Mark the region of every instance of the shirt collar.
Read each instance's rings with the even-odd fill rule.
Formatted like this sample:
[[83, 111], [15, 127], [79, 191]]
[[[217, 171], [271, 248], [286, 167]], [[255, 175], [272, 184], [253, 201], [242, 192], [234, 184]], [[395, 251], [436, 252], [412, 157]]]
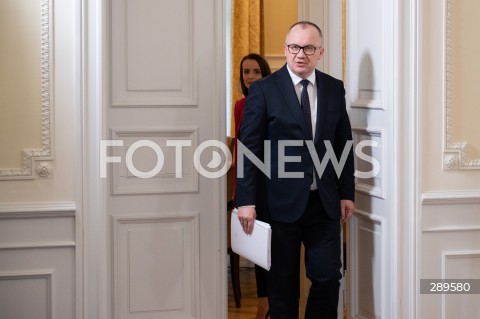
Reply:
[[[287, 69], [292, 80], [295, 86], [299, 84], [302, 79], [302, 78], [292, 72], [287, 63]], [[311, 84], [315, 86], [315, 84], [316, 74], [315, 69], [306, 79], [310, 81]]]

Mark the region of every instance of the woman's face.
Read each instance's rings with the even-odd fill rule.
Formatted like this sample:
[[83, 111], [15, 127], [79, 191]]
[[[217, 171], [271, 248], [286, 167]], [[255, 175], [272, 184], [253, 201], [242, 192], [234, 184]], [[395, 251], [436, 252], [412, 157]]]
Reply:
[[253, 59], [247, 59], [242, 62], [243, 75], [243, 80], [246, 87], [249, 88], [250, 84], [256, 80], [262, 78], [262, 75], [260, 67], [257, 61]]

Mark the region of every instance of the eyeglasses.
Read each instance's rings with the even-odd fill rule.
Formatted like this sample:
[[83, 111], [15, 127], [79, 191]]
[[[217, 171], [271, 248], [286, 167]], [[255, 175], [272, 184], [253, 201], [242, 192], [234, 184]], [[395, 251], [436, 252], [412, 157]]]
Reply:
[[[293, 54], [297, 54], [303, 49], [304, 54], [307, 55], [313, 55], [317, 49], [318, 48], [312, 45], [302, 46], [304, 47], [294, 44], [290, 44], [292, 45], [286, 45], [288, 49], [289, 52]], [[320, 48], [322, 47], [317, 47]]]

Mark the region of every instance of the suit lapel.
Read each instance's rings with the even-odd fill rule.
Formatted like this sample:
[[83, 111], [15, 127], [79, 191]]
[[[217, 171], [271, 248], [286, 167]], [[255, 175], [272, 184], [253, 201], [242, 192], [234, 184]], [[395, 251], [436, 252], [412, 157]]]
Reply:
[[328, 102], [328, 97], [326, 93], [327, 92], [326, 87], [326, 83], [323, 78], [320, 71], [315, 70], [316, 75], [317, 95], [317, 113], [316, 130], [315, 135], [314, 142], [317, 143], [322, 135], [322, 128], [325, 127], [324, 122], [327, 118]]
[[299, 101], [293, 85], [292, 80], [285, 65], [278, 71], [277, 78], [277, 82], [279, 86], [282, 95], [288, 108], [291, 113], [292, 117], [296, 120], [302, 129], [306, 138], [307, 134], [305, 122]]

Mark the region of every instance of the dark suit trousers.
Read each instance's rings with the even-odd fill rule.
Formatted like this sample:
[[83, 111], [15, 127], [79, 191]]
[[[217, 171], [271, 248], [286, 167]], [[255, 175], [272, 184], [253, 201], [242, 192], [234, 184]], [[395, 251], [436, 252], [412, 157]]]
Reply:
[[272, 319], [298, 319], [299, 297], [299, 283], [301, 243], [305, 245], [305, 260], [306, 274], [312, 284], [309, 293], [305, 315], [305, 319], [336, 319], [341, 275], [340, 221], [330, 219], [326, 214], [317, 191], [310, 193], [306, 210], [300, 219], [293, 223], [285, 223], [270, 221], [272, 229], [272, 265], [267, 277], [270, 312]]

